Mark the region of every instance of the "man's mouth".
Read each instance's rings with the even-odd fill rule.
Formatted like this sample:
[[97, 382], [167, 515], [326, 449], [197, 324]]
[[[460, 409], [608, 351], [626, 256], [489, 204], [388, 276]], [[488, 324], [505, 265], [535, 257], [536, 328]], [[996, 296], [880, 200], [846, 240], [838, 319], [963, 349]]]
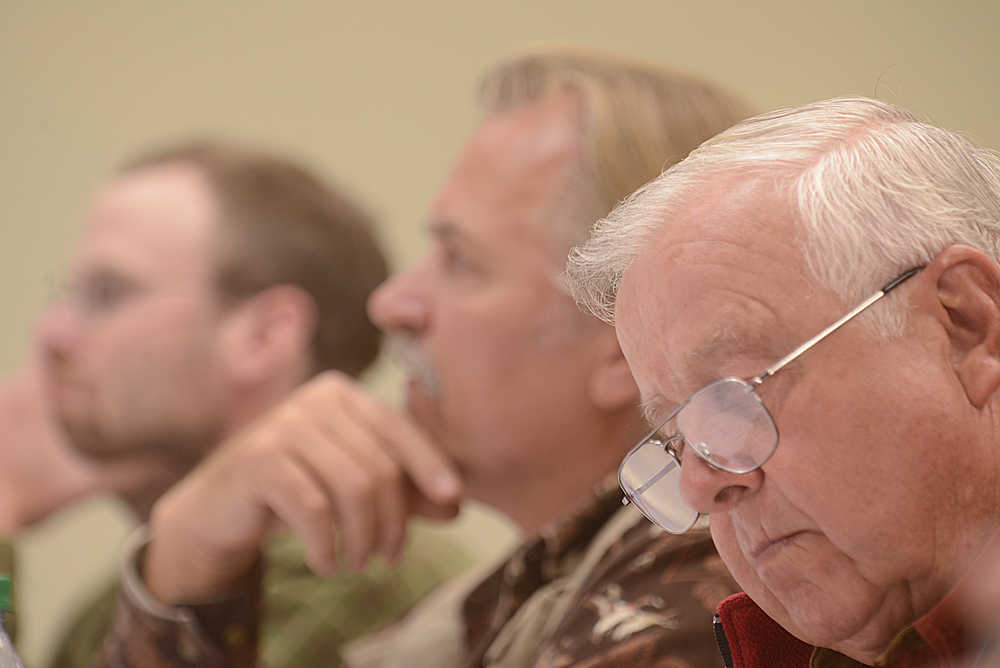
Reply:
[[754, 546], [750, 552], [750, 555], [753, 561], [759, 564], [771, 558], [776, 555], [784, 548], [800, 536], [806, 533], [805, 531], [796, 531], [784, 535], [776, 539], [761, 542]]

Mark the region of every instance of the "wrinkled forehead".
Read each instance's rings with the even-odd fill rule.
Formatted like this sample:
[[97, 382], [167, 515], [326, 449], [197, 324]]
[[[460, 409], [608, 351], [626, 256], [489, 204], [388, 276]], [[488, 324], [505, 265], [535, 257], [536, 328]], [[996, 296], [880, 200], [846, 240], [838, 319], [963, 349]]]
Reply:
[[729, 284], [693, 271], [673, 282], [667, 275], [655, 286], [634, 275], [623, 281], [615, 327], [621, 348], [632, 369], [644, 401], [656, 396], [666, 403], [678, 403], [697, 389], [725, 376], [752, 377], [786, 353], [788, 336], [783, 335], [782, 316], [767, 299], [757, 296], [748, 283]]
[[725, 375], [755, 374], [752, 364], [774, 360], [784, 354], [783, 346], [792, 338], [794, 310], [787, 307], [798, 299], [807, 300], [812, 281], [806, 276], [802, 257], [783, 203], [770, 200], [767, 190], [752, 186], [720, 189], [684, 207], [660, 228], [623, 276], [616, 305], [616, 330], [623, 350], [644, 395], [655, 389], [669, 398], [682, 398], [704, 384]]
[[450, 172], [431, 203], [430, 218], [432, 224], [444, 221], [460, 234], [477, 237], [481, 243], [511, 252], [520, 247], [544, 249], [559, 256], [554, 259], [562, 264], [567, 250], [554, 242], [564, 236], [556, 231], [569, 195], [568, 190], [580, 162], [580, 132], [574, 120], [575, 107], [569, 98], [558, 96], [489, 116], [477, 127], [460, 152]]

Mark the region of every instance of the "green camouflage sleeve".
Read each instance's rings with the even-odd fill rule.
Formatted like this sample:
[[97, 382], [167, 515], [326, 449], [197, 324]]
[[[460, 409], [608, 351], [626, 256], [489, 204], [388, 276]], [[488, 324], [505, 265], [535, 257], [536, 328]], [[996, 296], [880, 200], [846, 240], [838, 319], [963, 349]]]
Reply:
[[[382, 628], [398, 619], [441, 582], [473, 566], [480, 558], [463, 536], [438, 530], [414, 520], [408, 529], [407, 546], [394, 566], [377, 559], [363, 572], [321, 577], [312, 573], [305, 562], [301, 544], [290, 535], [271, 540], [265, 552], [263, 580], [248, 583], [249, 588], [230, 601], [184, 608], [187, 620], [176, 619], [179, 610], [145, 601], [141, 579], [134, 575], [137, 555], [125, 560], [122, 581], [134, 583], [121, 594], [115, 625], [104, 644], [103, 666], [185, 666], [187, 658], [217, 656], [228, 666], [260, 665], [269, 668], [331, 668], [342, 664], [341, 654], [346, 643]], [[100, 643], [93, 634], [86, 634], [73, 663], [50, 668], [77, 668], [92, 665], [92, 657]], [[137, 660], [109, 663], [111, 649], [120, 654], [127, 649]], [[253, 654], [245, 643], [255, 644], [259, 632], [259, 649]], [[264, 613], [258, 632], [257, 615]]]
[[225, 600], [194, 606], [168, 606], [156, 600], [144, 587], [138, 567], [147, 543], [146, 533], [140, 529], [133, 538], [123, 563], [121, 592], [112, 628], [101, 649], [97, 662], [98, 668], [249, 668], [257, 665], [258, 623], [261, 614], [262, 568], [260, 563], [244, 582], [241, 590]]

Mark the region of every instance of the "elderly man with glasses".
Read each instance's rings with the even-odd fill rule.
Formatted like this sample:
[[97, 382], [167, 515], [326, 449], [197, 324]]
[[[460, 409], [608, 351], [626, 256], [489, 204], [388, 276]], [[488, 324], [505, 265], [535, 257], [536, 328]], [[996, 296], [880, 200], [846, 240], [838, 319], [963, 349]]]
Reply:
[[627, 455], [619, 471], [626, 498], [662, 527], [681, 534], [707, 515], [718, 551], [746, 593], [722, 602], [716, 624], [721, 650], [731, 666], [860, 666], [988, 665], [990, 646], [964, 608], [968, 592], [984, 579], [1000, 518], [1000, 157], [892, 106], [868, 99], [838, 99], [755, 117], [721, 133], [618, 207], [571, 256], [569, 272], [577, 300], [604, 319], [612, 320], [641, 392], [647, 418], [656, 428]]

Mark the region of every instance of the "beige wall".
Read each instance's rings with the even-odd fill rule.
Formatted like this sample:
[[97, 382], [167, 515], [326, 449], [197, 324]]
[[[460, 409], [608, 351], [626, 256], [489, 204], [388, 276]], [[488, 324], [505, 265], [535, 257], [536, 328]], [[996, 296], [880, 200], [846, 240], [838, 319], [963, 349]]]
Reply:
[[[117, 161], [134, 150], [165, 140], [210, 133], [245, 139], [300, 155], [367, 199], [383, 217], [385, 237], [398, 264], [413, 258], [422, 245], [418, 226], [429, 197], [475, 117], [471, 94], [478, 74], [489, 62], [527, 45], [553, 41], [594, 44], [707, 74], [738, 89], [764, 109], [843, 94], [875, 95], [910, 107], [924, 117], [962, 131], [979, 143], [1000, 147], [997, 37], [1000, 2], [850, 1], [671, 2], [664, 0], [501, 2], [434, 0], [416, 3], [260, 2], [152, 2], [0, 0], [0, 194], [0, 303], [6, 313], [0, 333], [0, 373], [12, 370], [26, 349], [32, 319], [56, 285], [89, 193]], [[127, 521], [115, 507], [99, 503], [59, 518], [26, 538], [22, 649], [31, 661], [46, 655], [52, 629], [60, 623], [66, 605], [94, 585], [74, 572], [93, 568], [105, 573]], [[379, 387], [390, 388], [393, 380], [383, 374]], [[495, 524], [484, 533], [502, 534]]]

